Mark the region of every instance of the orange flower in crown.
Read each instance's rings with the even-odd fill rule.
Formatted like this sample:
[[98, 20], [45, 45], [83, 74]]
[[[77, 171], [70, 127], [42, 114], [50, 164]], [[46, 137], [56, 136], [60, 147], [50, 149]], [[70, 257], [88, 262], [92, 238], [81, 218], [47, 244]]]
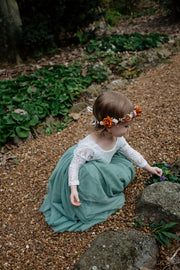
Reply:
[[140, 116], [142, 112], [142, 110], [139, 106], [137, 107], [136, 107], [135, 111], [137, 116]]
[[124, 122], [127, 122], [132, 120], [132, 118], [128, 113], [123, 119]]
[[114, 123], [112, 118], [108, 116], [107, 117], [103, 119], [103, 123], [104, 127], [108, 128], [112, 127], [113, 123]]
[[[95, 126], [96, 125], [98, 124], [107, 128], [111, 128], [113, 125], [117, 125], [118, 123], [122, 123], [131, 121], [132, 119], [141, 115], [142, 111], [142, 109], [138, 106], [134, 106], [134, 110], [128, 114], [127, 114], [122, 118], [117, 118], [119, 119], [113, 118], [112, 118], [108, 116], [101, 121], [100, 122], [96, 119], [95, 118], [92, 122], [91, 120], [91, 124]], [[88, 106], [88, 111], [92, 112], [91, 108], [89, 107]]]

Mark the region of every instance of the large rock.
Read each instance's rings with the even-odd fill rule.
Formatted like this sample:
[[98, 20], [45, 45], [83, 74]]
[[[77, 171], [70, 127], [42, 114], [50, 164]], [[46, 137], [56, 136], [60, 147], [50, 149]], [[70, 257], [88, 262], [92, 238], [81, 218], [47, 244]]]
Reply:
[[90, 85], [86, 90], [86, 93], [89, 97], [90, 98], [94, 99], [102, 93], [103, 93], [104, 90], [102, 89], [101, 85], [95, 84]]
[[166, 223], [173, 222], [177, 222], [176, 230], [179, 231], [180, 229], [180, 184], [176, 183], [172, 183], [167, 181], [163, 182], [159, 182], [146, 187], [140, 196], [136, 206], [136, 213], [145, 219], [149, 220], [151, 222], [159, 222], [162, 218]]
[[178, 158], [173, 165], [171, 169], [171, 172], [172, 174], [177, 176], [180, 177], [180, 158]]
[[88, 106], [89, 105], [85, 102], [81, 102], [73, 104], [73, 106], [69, 109], [69, 113], [78, 113], [82, 111], [82, 110]]
[[74, 270], [108, 270], [106, 269], [115, 270], [134, 270], [146, 268], [150, 270], [151, 269], [155, 269], [156, 260], [156, 256], [158, 252], [158, 247], [153, 237], [147, 234], [138, 231], [133, 229], [127, 229], [122, 231], [112, 232], [105, 232], [99, 235], [95, 241], [93, 242], [91, 246], [82, 257], [75, 265]]

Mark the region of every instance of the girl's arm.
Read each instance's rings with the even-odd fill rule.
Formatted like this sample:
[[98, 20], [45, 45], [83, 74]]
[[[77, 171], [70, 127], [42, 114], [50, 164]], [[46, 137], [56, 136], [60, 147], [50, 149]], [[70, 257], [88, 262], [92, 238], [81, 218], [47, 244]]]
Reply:
[[79, 146], [75, 149], [74, 154], [74, 156], [70, 164], [69, 169], [68, 175], [69, 177], [69, 185], [71, 190], [70, 199], [72, 205], [76, 206], [80, 206], [81, 204], [79, 198], [77, 187], [79, 185], [79, 181], [78, 176], [80, 167], [87, 161], [93, 159], [94, 152], [86, 145], [85, 146], [83, 145], [84, 146]]
[[120, 148], [120, 152], [122, 153], [130, 160], [134, 163], [141, 168], [142, 168], [153, 174], [160, 176], [162, 175], [162, 170], [160, 168], [156, 167], [151, 167], [139, 152], [133, 149], [126, 141], [124, 137], [121, 137], [121, 139], [120, 144], [121, 142]]
[[74, 186], [70, 186], [71, 190], [70, 200], [72, 205], [76, 206], [80, 206], [81, 204], [79, 198], [77, 189], [77, 185], [72, 185]]

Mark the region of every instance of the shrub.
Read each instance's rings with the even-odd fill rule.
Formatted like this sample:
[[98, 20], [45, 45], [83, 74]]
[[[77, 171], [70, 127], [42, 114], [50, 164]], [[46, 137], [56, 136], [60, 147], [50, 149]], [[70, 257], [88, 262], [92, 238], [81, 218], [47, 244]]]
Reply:
[[139, 1], [135, 0], [120, 0], [122, 1], [114, 0], [108, 0], [110, 1], [106, 0], [106, 1], [104, 0], [103, 2], [104, 6], [108, 7], [110, 10], [115, 10], [119, 12], [121, 14], [125, 15], [129, 15], [135, 11], [136, 11], [137, 7], [139, 3]]
[[115, 26], [119, 21], [122, 17], [122, 15], [117, 11], [111, 11], [109, 9], [106, 13], [105, 18], [106, 23], [111, 26]]
[[38, 0], [40, 1], [32, 0], [25, 1], [21, 0], [17, 0], [20, 10], [23, 26], [23, 45], [29, 49], [27, 50], [32, 52], [36, 49], [37, 50], [42, 49], [46, 49], [50, 46], [60, 45], [60, 36], [62, 32], [66, 38], [68, 32], [70, 37], [80, 29], [84, 29], [86, 27], [91, 23], [96, 20], [98, 20], [102, 13], [99, 7], [101, 4], [102, 0], [89, 0], [91, 1], [79, 0], [74, 1], [66, 0], [56, 0], [52, 1], [48, 0]]
[[133, 33], [131, 34], [115, 35], [107, 36], [103, 38], [94, 40], [90, 40], [90, 43], [85, 48], [88, 53], [106, 51], [120, 52], [125, 51], [140, 51], [154, 47], [157, 47], [168, 41], [169, 37], [168, 35], [156, 33], [146, 34], [148, 35], [143, 35], [139, 33]]
[[178, 0], [158, 0], [158, 1], [160, 5], [161, 6], [165, 8], [170, 15], [174, 15], [178, 20], [180, 17], [180, 1]]

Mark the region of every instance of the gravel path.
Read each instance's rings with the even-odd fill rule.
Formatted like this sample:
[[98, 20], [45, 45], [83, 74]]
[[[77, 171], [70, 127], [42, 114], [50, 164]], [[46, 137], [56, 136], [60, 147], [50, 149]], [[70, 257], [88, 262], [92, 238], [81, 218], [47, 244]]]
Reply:
[[[43, 201], [43, 198], [46, 193], [46, 185], [51, 174], [59, 159], [66, 150], [87, 134], [89, 123], [92, 118], [91, 114], [83, 110], [80, 120], [72, 122], [64, 131], [52, 135], [48, 137], [41, 137], [18, 147], [14, 147], [6, 156], [8, 159], [5, 165], [0, 168], [1, 180], [2, 183], [0, 192], [2, 217], [2, 224], [1, 249], [3, 257], [1, 269], [22, 269], [52, 270], [55, 269], [72, 269], [75, 262], [80, 258], [87, 248], [90, 243], [103, 231], [116, 230], [133, 227], [133, 223], [135, 204], [138, 196], [144, 187], [144, 183], [148, 180], [149, 176], [147, 172], [136, 168], [136, 177], [132, 184], [128, 186], [125, 191], [126, 203], [120, 211], [114, 215], [110, 216], [106, 222], [96, 225], [84, 232], [68, 232], [56, 234], [51, 229], [44, 220], [44, 216], [38, 210]], [[145, 74], [141, 74], [141, 76], [130, 85], [127, 86], [124, 92], [134, 103], [141, 106], [143, 110], [142, 116], [135, 121], [130, 133], [127, 137], [128, 142], [136, 149], [142, 153], [149, 163], [166, 161], [171, 165], [176, 159], [180, 153], [178, 137], [178, 114], [180, 86], [179, 87], [180, 75], [180, 55], [176, 54], [170, 59], [168, 63], [152, 68]], [[166, 264], [167, 257], [172, 255], [177, 248], [177, 243], [174, 240], [168, 248], [161, 247], [156, 269], [163, 269]]]

